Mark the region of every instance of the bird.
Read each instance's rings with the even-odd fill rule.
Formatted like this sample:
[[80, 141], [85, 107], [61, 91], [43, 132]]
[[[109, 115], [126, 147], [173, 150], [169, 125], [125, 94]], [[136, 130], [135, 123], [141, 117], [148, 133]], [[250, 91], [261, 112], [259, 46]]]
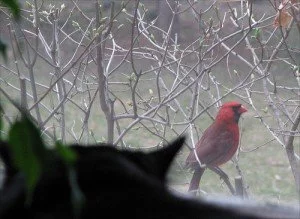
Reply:
[[206, 167], [213, 168], [217, 168], [231, 159], [237, 151], [239, 143], [239, 128], [238, 124], [240, 117], [243, 113], [247, 112], [247, 109], [241, 104], [235, 101], [231, 101], [223, 104], [218, 112], [214, 122], [205, 130], [202, 136], [195, 146], [193, 150], [192, 149], [187, 157], [185, 165], [186, 167], [194, 170], [194, 171], [189, 187], [188, 192], [196, 195], [197, 190], [198, 190], [201, 178], [206, 168]]

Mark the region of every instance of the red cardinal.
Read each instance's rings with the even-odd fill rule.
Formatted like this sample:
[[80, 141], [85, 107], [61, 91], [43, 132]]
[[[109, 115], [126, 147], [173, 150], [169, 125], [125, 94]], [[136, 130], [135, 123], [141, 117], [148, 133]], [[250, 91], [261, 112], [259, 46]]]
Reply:
[[206, 129], [198, 143], [196, 144], [195, 149], [191, 151], [186, 160], [186, 166], [195, 170], [189, 187], [189, 191], [195, 191], [198, 189], [201, 177], [204, 172], [205, 168], [201, 168], [194, 153], [196, 153], [198, 158], [200, 162], [208, 167], [217, 167], [225, 163], [230, 160], [238, 149], [239, 139], [239, 131], [238, 122], [240, 117], [242, 113], [247, 112], [247, 109], [243, 107], [240, 103], [236, 102], [228, 102], [223, 105], [219, 111], [217, 116], [214, 122]]

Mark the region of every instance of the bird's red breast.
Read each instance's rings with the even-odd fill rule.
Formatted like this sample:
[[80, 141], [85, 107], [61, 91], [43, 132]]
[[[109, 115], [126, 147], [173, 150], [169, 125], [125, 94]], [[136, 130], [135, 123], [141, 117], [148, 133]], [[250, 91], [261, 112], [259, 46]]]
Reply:
[[201, 138], [195, 146], [195, 151], [193, 150], [191, 151], [186, 160], [186, 164], [188, 167], [195, 168], [200, 167], [198, 162], [195, 154], [196, 154], [201, 163], [212, 167], [219, 166], [225, 163], [230, 160], [237, 150], [239, 142], [239, 131], [238, 122], [241, 114], [247, 111], [240, 103], [236, 102], [227, 102], [221, 107], [215, 120], [204, 132]]

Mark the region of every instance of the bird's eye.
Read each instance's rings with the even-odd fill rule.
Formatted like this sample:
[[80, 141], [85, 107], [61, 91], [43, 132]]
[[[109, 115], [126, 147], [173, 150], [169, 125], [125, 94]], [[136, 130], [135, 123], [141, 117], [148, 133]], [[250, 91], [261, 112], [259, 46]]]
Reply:
[[239, 110], [241, 109], [241, 105], [236, 105], [238, 106], [233, 106], [232, 108], [235, 113], [238, 114], [239, 114]]
[[240, 107], [241, 109], [241, 105], [237, 105], [239, 106], [234, 106], [232, 107], [234, 111], [237, 111]]

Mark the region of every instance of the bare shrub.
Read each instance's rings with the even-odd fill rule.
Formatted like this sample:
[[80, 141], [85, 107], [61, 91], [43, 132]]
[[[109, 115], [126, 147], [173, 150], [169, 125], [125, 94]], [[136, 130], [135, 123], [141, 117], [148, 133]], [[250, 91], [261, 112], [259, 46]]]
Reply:
[[[210, 123], [222, 102], [229, 99], [236, 99], [248, 106], [252, 128], [259, 127], [263, 138], [255, 140], [256, 136], [250, 136], [248, 140], [243, 140], [248, 127], [243, 128], [242, 145], [237, 157], [242, 153], [250, 153], [275, 142], [274, 151], [280, 150], [279, 146], [285, 149], [298, 191], [300, 191], [299, 158], [299, 134], [300, 111], [299, 103], [300, 83], [299, 62], [300, 52], [299, 44], [300, 30], [298, 1], [254, 1], [179, 1], [171, 5], [166, 0], [164, 8], [168, 6], [172, 15], [169, 26], [162, 29], [157, 25], [163, 11], [156, 8], [148, 2], [132, 1], [119, 2], [103, 5], [96, 1], [88, 4], [82, 1], [71, 1], [49, 4], [35, 0], [25, 4], [22, 11], [23, 23], [14, 23], [9, 13], [3, 8], [1, 13], [7, 24], [6, 32], [11, 44], [10, 59], [8, 63], [1, 63], [1, 86], [2, 100], [10, 100], [10, 103], [3, 102], [5, 109], [4, 116], [9, 124], [15, 114], [11, 105], [19, 101], [20, 105], [31, 113], [40, 129], [51, 139], [57, 138], [64, 142], [71, 141], [86, 143], [104, 141], [132, 148], [136, 140], [147, 145], [148, 141], [155, 142], [159, 145], [177, 135], [186, 134], [190, 136], [189, 148], [193, 148], [200, 136], [203, 129]], [[178, 29], [180, 24], [180, 35], [173, 31]]]

